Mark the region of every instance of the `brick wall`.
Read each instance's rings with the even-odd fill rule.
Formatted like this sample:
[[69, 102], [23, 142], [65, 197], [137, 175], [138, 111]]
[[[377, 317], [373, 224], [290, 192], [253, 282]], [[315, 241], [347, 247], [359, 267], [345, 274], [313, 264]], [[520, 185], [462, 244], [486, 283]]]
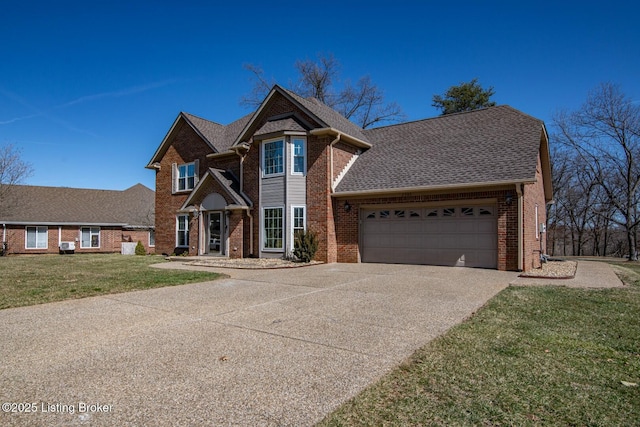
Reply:
[[[337, 262], [360, 262], [359, 235], [360, 207], [364, 205], [388, 205], [404, 203], [426, 203], [453, 200], [468, 200], [497, 199], [498, 243], [498, 270], [517, 270], [518, 263], [517, 258], [517, 202], [515, 198], [515, 190], [505, 189], [501, 190], [453, 193], [447, 194], [408, 193], [385, 197], [355, 198], [335, 198], [333, 213], [335, 220], [337, 256]], [[513, 195], [512, 203], [508, 204], [506, 200], [507, 193]], [[350, 211], [345, 211], [345, 201], [350, 205]]]
[[[546, 236], [540, 233], [539, 224], [546, 224], [546, 205], [540, 156], [538, 156], [536, 171], [536, 182], [531, 184], [524, 185], [523, 196], [523, 209], [524, 257], [523, 269], [527, 271], [533, 268], [538, 268], [541, 266], [540, 259], [540, 253], [546, 253]], [[536, 205], [538, 214], [536, 219]]]
[[59, 252], [59, 242], [75, 242], [76, 253], [121, 253], [121, 243], [130, 241], [134, 242], [141, 241], [144, 245], [147, 253], [155, 253], [154, 248], [149, 246], [149, 231], [145, 230], [124, 230], [119, 227], [98, 227], [100, 230], [100, 235], [99, 248], [81, 248], [81, 227], [68, 225], [62, 226], [47, 226], [47, 243], [48, 245], [46, 249], [26, 249], [26, 226], [22, 225], [7, 225], [6, 233], [8, 248], [8, 254], [51, 254]]
[[357, 148], [347, 144], [340, 142], [335, 144], [333, 148], [333, 165], [334, 163], [332, 182], [337, 178], [344, 169], [349, 162], [357, 151]]
[[[156, 200], [155, 204], [156, 208], [155, 216], [156, 224], [156, 253], [173, 254], [176, 250], [176, 217], [178, 209], [182, 206], [190, 192], [184, 192], [172, 194], [173, 183], [172, 170], [172, 165], [188, 163], [199, 159], [199, 174], [201, 178], [208, 168], [212, 165], [206, 155], [213, 151], [185, 121], [180, 121], [173, 133], [173, 138], [169, 147], [160, 162], [160, 170], [156, 170]], [[197, 222], [190, 216], [190, 246], [189, 253], [195, 255], [197, 238], [197, 234], [194, 236], [193, 232], [197, 233]], [[229, 163], [232, 159], [223, 159]]]
[[331, 137], [309, 137], [308, 148], [307, 199], [307, 228], [317, 234], [319, 241], [319, 247], [315, 257], [316, 260], [326, 262], [337, 262], [338, 254], [335, 230], [333, 201], [330, 192], [330, 149]]

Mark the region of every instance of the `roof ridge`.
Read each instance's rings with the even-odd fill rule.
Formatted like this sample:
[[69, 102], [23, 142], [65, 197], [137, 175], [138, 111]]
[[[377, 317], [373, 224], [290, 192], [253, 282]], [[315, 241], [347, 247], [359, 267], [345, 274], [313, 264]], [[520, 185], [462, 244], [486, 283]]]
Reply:
[[182, 114], [189, 116], [205, 121], [221, 126], [225, 127], [225, 125], [221, 124], [221, 123], [210, 120], [194, 114], [186, 112], [187, 111], [181, 111], [181, 115]]
[[454, 117], [469, 114], [477, 113], [483, 111], [487, 111], [493, 109], [501, 109], [506, 107], [514, 111], [519, 113], [526, 114], [508, 105], [504, 104], [505, 105], [498, 105], [489, 107], [485, 107], [479, 108], [474, 110], [451, 113], [444, 115], [435, 116], [398, 123], [389, 124], [384, 126], [377, 127], [368, 129], [363, 129], [364, 132], [368, 132], [377, 130], [384, 129], [396, 126], [400, 126], [422, 122], [431, 121], [441, 119]]

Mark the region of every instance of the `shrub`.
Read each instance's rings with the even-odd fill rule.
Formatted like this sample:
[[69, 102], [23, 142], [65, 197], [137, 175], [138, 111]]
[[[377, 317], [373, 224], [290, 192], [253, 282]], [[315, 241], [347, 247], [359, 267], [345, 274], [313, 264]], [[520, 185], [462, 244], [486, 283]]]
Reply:
[[146, 255], [146, 251], [143, 244], [139, 241], [138, 242], [135, 248], [135, 254], [138, 255]]
[[298, 231], [295, 236], [294, 243], [294, 249], [293, 253], [300, 261], [308, 263], [313, 259], [318, 249], [318, 240], [316, 234], [310, 231]]

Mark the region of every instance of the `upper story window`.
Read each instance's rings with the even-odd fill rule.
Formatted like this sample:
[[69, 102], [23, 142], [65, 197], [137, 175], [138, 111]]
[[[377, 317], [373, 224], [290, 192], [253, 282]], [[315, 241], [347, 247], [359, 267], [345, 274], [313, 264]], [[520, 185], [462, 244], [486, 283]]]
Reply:
[[306, 174], [306, 140], [303, 138], [294, 138], [292, 141], [292, 174]]
[[276, 175], [284, 173], [284, 140], [282, 139], [266, 142], [262, 145], [263, 151], [263, 162], [262, 167], [264, 176]]
[[184, 191], [191, 190], [195, 187], [196, 177], [196, 167], [195, 162], [190, 162], [192, 163], [182, 164], [177, 166], [177, 184], [176, 191]]
[[181, 164], [172, 163], [172, 193], [179, 192], [184, 192], [193, 190], [198, 182], [199, 172], [198, 174], [199, 165], [199, 161], [197, 160], [192, 162]]

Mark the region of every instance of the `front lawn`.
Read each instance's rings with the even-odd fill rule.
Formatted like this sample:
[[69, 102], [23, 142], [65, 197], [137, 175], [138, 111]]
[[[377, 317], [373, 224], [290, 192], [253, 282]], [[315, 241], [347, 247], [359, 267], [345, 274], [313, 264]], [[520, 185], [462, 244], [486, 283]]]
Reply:
[[207, 272], [159, 269], [150, 267], [150, 265], [166, 261], [160, 256], [125, 256], [117, 254], [76, 254], [72, 255], [33, 255], [0, 257], [0, 309], [99, 295], [213, 280], [220, 278], [220, 274]]
[[320, 425], [326, 426], [349, 425], [400, 425], [449, 426], [453, 425], [512, 426], [566, 425], [587, 426], [636, 426], [640, 422], [640, 270], [640, 264], [624, 264], [624, 279], [630, 286], [618, 289], [598, 290], [572, 289], [561, 287], [508, 287], [470, 319], [419, 350], [405, 363], [328, 416]]

